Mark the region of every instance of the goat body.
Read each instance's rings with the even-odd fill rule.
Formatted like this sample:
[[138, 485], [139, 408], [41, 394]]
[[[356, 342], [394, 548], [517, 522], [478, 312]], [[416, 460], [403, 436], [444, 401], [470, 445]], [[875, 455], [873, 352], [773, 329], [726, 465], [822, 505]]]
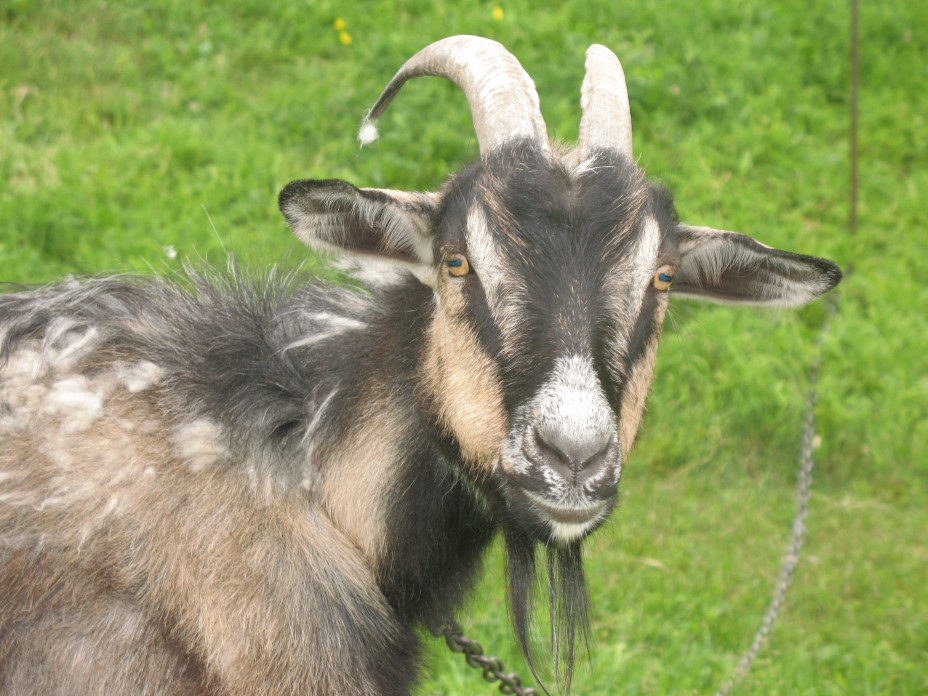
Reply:
[[440, 620], [458, 600], [493, 529], [491, 519], [453, 467], [454, 445], [430, 421], [416, 394], [417, 338], [427, 326], [430, 297], [416, 282], [374, 297], [280, 278], [253, 285], [238, 278], [223, 285], [201, 279], [191, 289], [140, 279], [98, 279], [0, 299], [5, 335], [0, 453], [0, 677], [4, 693], [237, 693], [404, 693], [416, 651], [415, 622]]
[[[617, 60], [600, 46], [589, 53], [579, 149], [554, 153], [547, 143], [534, 92], [517, 62], [498, 43], [457, 36], [430, 46], [407, 63], [372, 110], [364, 136], [406, 79], [422, 74], [442, 75], [462, 86], [471, 104], [483, 156], [432, 194], [358, 188], [341, 181], [295, 181], [281, 193], [281, 209], [300, 239], [351, 259], [365, 287], [338, 287], [294, 275], [200, 274], [181, 281], [127, 277], [85, 279], [0, 297], [0, 685], [3, 694], [407, 694], [415, 682], [420, 626], [438, 628], [451, 619], [477, 574], [482, 553], [500, 529], [509, 553], [509, 592], [517, 638], [526, 651], [536, 545], [547, 547], [568, 682], [575, 631], [583, 631], [585, 601], [579, 544], [608, 517], [644, 407], [670, 284], [681, 295], [752, 304], [798, 305], [835, 286], [841, 274], [830, 261], [770, 249], [740, 234], [680, 224], [668, 193], [647, 183], [631, 157], [627, 97], [616, 98]], [[482, 98], [505, 82], [511, 101], [487, 105]]]

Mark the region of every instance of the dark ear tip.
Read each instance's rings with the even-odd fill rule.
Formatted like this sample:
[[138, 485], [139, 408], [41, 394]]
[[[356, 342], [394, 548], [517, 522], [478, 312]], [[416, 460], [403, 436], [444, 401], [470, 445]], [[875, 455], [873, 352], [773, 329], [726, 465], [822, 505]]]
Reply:
[[286, 206], [301, 194], [309, 189], [313, 180], [300, 179], [289, 182], [279, 193], [278, 198], [278, 206], [282, 213], [287, 216]]
[[284, 216], [288, 216], [286, 208], [294, 201], [307, 196], [312, 196], [316, 193], [324, 190], [348, 193], [355, 193], [359, 190], [348, 182], [337, 179], [299, 179], [289, 182], [280, 192], [278, 198], [278, 206]]
[[843, 278], [843, 274], [839, 266], [834, 262], [827, 259], [817, 258], [816, 260], [827, 282], [826, 292], [837, 286]]

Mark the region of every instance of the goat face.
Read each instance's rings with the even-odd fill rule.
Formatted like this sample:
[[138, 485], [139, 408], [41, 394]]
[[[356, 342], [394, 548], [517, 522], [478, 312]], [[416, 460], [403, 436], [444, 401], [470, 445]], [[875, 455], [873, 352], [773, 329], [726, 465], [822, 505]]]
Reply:
[[[507, 518], [530, 537], [566, 547], [598, 527], [615, 503], [622, 465], [637, 432], [653, 370], [656, 349], [671, 286], [674, 293], [726, 302], [788, 306], [812, 300], [837, 284], [841, 273], [830, 261], [774, 250], [740, 234], [684, 225], [676, 217], [668, 193], [648, 184], [630, 156], [631, 129], [621, 67], [609, 51], [597, 46], [588, 51], [580, 145], [560, 154], [549, 146], [532, 84], [515, 59], [496, 43], [472, 37], [452, 37], [424, 49], [398, 72], [370, 113], [361, 135], [370, 140], [373, 123], [408, 77], [426, 74], [445, 76], [463, 87], [470, 103], [483, 156], [432, 194], [357, 188], [343, 181], [295, 181], [281, 192], [281, 209], [298, 236], [314, 247], [335, 251], [359, 262], [373, 283], [409, 281], [409, 272], [433, 291], [434, 314], [422, 357], [424, 391], [443, 427], [458, 443], [471, 480], [498, 484]], [[481, 102], [489, 94], [506, 101], [499, 104]]]
[[[477, 457], [495, 470], [504, 488], [510, 515], [537, 538], [567, 542], [592, 530], [607, 516], [614, 502], [622, 461], [634, 436], [643, 398], [633, 407], [641, 366], [648, 376], [667, 293], [649, 288], [658, 250], [646, 237], [658, 233], [644, 219], [651, 195], [637, 169], [623, 158], [601, 154], [598, 167], [579, 170], [525, 141], [506, 145], [454, 179], [445, 191], [446, 206], [439, 225], [440, 261], [436, 285], [440, 323], [455, 327], [441, 334], [437, 363], [454, 366], [461, 347], [453, 338], [465, 332], [476, 337], [472, 348], [490, 368], [485, 383], [495, 384], [502, 395], [498, 427], [481, 440]], [[452, 432], [466, 431], [470, 419], [464, 408], [445, 409]], [[463, 370], [436, 389], [442, 404], [452, 403], [447, 387], [475, 378]], [[453, 262], [466, 259], [470, 272], [461, 276]]]

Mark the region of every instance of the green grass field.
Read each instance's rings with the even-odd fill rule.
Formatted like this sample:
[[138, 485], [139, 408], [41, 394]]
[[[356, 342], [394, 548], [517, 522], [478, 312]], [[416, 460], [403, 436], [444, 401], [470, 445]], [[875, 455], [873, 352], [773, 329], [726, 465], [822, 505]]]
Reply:
[[[676, 192], [679, 211], [690, 222], [742, 230], [776, 246], [832, 258], [853, 271], [839, 289], [840, 311], [827, 338], [817, 413], [821, 444], [803, 561], [773, 639], [737, 693], [763, 695], [928, 694], [928, 255], [928, 2], [863, 2], [861, 25], [860, 229], [848, 235], [849, 8], [846, 2], [563, 0], [550, 10], [524, 0], [501, 4], [439, 0], [401, 2], [126, 0], [5, 0], [0, 6], [0, 280], [38, 284], [66, 274], [129, 271], [169, 273], [198, 258], [222, 265], [227, 250], [248, 263], [295, 265], [309, 258], [276, 211], [276, 193], [291, 178], [341, 177], [360, 185], [429, 190], [477, 153], [465, 99], [440, 79], [411, 82], [381, 122], [381, 140], [360, 152], [354, 138], [360, 119], [400, 63], [430, 41], [458, 32], [492, 36], [509, 46], [536, 81], [549, 131], [565, 141], [576, 139], [584, 49], [595, 41], [612, 47], [626, 66], [640, 165]], [[579, 694], [706, 694], [726, 680], [763, 614], [787, 539], [808, 367], [825, 313], [821, 303], [798, 312], [742, 310], [673, 301], [643, 433], [624, 475], [621, 508], [587, 547], [594, 625], [590, 659], [580, 663], [573, 690]], [[526, 672], [508, 629], [499, 549], [487, 559], [485, 578], [460, 620], [468, 630], [517, 671]], [[420, 694], [492, 694], [493, 689], [434, 640]]]

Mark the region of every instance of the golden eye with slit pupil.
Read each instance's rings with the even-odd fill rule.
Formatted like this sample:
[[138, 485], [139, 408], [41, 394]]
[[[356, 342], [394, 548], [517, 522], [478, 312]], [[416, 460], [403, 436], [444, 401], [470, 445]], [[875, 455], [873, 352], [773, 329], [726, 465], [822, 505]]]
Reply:
[[447, 259], [446, 264], [448, 269], [448, 273], [452, 276], [458, 277], [466, 275], [470, 272], [469, 262], [465, 256], [461, 254], [453, 254]]
[[664, 291], [668, 290], [672, 285], [674, 277], [674, 269], [672, 266], [666, 265], [660, 267], [655, 273], [653, 277], [653, 285], [657, 290]]

